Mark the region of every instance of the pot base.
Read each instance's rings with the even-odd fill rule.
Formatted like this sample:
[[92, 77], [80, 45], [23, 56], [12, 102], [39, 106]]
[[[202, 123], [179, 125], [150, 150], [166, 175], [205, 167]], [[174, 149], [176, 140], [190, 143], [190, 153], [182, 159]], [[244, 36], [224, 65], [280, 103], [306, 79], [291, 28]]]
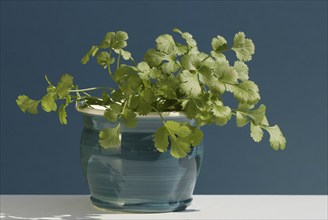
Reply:
[[139, 203], [131, 204], [111, 203], [102, 201], [91, 196], [90, 198], [92, 202], [97, 208], [110, 210], [117, 211], [129, 212], [150, 213], [169, 212], [176, 211], [180, 211], [184, 210], [191, 204], [192, 200], [192, 198], [183, 201], [167, 203]]

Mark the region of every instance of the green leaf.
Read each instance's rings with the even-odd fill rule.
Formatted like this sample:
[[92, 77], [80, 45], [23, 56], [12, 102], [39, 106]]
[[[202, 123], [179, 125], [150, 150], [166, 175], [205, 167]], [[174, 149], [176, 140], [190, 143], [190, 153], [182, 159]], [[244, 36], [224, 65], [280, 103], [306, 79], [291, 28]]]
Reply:
[[222, 36], [218, 35], [217, 37], [212, 39], [212, 47], [215, 52], [221, 52], [227, 50], [228, 48], [227, 42]]
[[213, 71], [214, 75], [218, 78], [218, 80], [224, 83], [233, 84], [237, 84], [238, 82], [238, 76], [236, 71], [230, 66], [228, 61], [226, 60], [217, 60], [214, 65], [213, 67]]
[[163, 34], [165, 35], [160, 35], [156, 40], [156, 46], [158, 50], [167, 54], [171, 54], [174, 51], [175, 47], [175, 42], [172, 36], [168, 34]]
[[128, 34], [127, 33], [122, 31], [119, 31], [115, 33], [113, 32], [108, 32], [105, 36], [99, 47], [105, 49], [111, 47], [109, 48], [116, 49], [122, 49], [126, 47], [127, 45]]
[[179, 66], [176, 62], [176, 55], [173, 53], [169, 54], [165, 54], [164, 52], [157, 51], [153, 49], [151, 49], [146, 52], [144, 59], [148, 64], [151, 68], [154, 67], [158, 67], [160, 66], [163, 72], [166, 73], [172, 73], [176, 71], [179, 67]]
[[191, 129], [187, 126], [175, 121], [169, 121], [165, 122], [165, 127], [166, 127], [170, 134], [180, 137], [186, 137], [190, 135], [191, 133]]
[[265, 121], [266, 107], [266, 106], [262, 104], [258, 107], [258, 108], [252, 111], [251, 112], [249, 115], [253, 120], [256, 125], [261, 125], [263, 121], [264, 119]]
[[260, 142], [262, 140], [263, 136], [263, 131], [261, 127], [257, 125], [256, 125], [251, 122], [250, 125], [251, 134], [250, 134], [254, 141], [256, 142]]
[[197, 146], [202, 142], [203, 138], [203, 132], [197, 127], [195, 127], [189, 126], [192, 127], [192, 132], [190, 136], [190, 139], [192, 146], [196, 147]]
[[142, 83], [137, 71], [133, 68], [129, 66], [122, 66], [116, 70], [113, 77], [116, 82], [120, 85], [121, 90], [125, 93], [129, 95], [137, 92], [140, 91], [141, 83]]
[[132, 59], [132, 56], [130, 52], [126, 51], [125, 51], [121, 49], [120, 52], [124, 60], [128, 60]]
[[223, 94], [225, 90], [225, 83], [221, 81], [214, 75], [210, 74], [204, 75], [199, 75], [199, 78], [202, 83], [208, 86], [208, 88], [214, 92], [215, 93]]
[[164, 135], [169, 135], [171, 142], [171, 155], [176, 158], [182, 158], [186, 156], [190, 151], [190, 138], [186, 138], [191, 136], [191, 129], [186, 125], [185, 124], [173, 121], [166, 121], [164, 125], [167, 131], [168, 132]]
[[104, 116], [108, 121], [115, 122], [119, 119], [118, 118], [122, 112], [122, 106], [119, 104], [115, 103], [111, 103], [107, 109], [105, 111]]
[[160, 52], [155, 50], [156, 49], [149, 49], [146, 53], [144, 57], [144, 60], [148, 63], [150, 67], [155, 67], [159, 66], [162, 62], [163, 60], [164, 54]]
[[114, 49], [114, 52], [117, 54], [121, 55], [124, 60], [131, 60], [129, 59], [133, 60], [132, 57], [131, 53], [122, 49]]
[[96, 60], [97, 58], [97, 63], [105, 68], [106, 68], [111, 65], [111, 64], [115, 62], [115, 59], [113, 58], [111, 58], [110, 54], [108, 52], [102, 51], [104, 52], [101, 52], [97, 55]]
[[247, 65], [243, 62], [239, 61], [236, 61], [234, 64], [234, 68], [238, 74], [238, 78], [242, 81], [247, 81], [249, 78], [248, 74], [249, 70]]
[[171, 143], [171, 152], [170, 152], [173, 157], [178, 158], [182, 158], [186, 157], [189, 152], [191, 151], [190, 144], [188, 142], [180, 141], [182, 140], [178, 141], [173, 140]]
[[252, 59], [252, 55], [253, 55], [255, 51], [255, 47], [252, 41], [252, 40], [246, 38], [245, 34], [242, 32], [240, 32], [236, 34], [234, 38], [234, 42], [232, 47], [231, 49], [235, 51], [237, 58], [241, 61], [249, 61]]
[[190, 49], [192, 48], [196, 48], [197, 50], [197, 43], [193, 38], [193, 37], [190, 33], [186, 32], [183, 32], [177, 28], [175, 28], [174, 27], [173, 32], [179, 33], [183, 39], [185, 39], [187, 44]]
[[113, 32], [110, 32], [106, 33], [106, 34], [104, 38], [100, 44], [99, 47], [103, 49], [105, 49], [111, 47], [111, 42], [114, 41], [115, 37], [115, 33]]
[[99, 143], [102, 147], [106, 149], [109, 148], [118, 148], [121, 142], [120, 137], [120, 125], [119, 123], [116, 127], [112, 128], [106, 128], [99, 132]]
[[67, 124], [67, 120], [66, 105], [64, 104], [62, 104], [59, 109], [58, 112], [60, 122], [62, 125], [66, 125]]
[[227, 60], [224, 54], [222, 53], [217, 52], [215, 51], [211, 51], [211, 56], [215, 58], [215, 60], [217, 60], [222, 61]]
[[143, 97], [144, 96], [139, 96], [137, 100], [138, 100], [138, 105], [137, 110], [140, 115], [146, 115], [150, 112], [152, 111], [152, 107], [151, 103], [146, 102]]
[[58, 110], [57, 109], [57, 105], [55, 101], [55, 98], [53, 93], [48, 93], [42, 98], [41, 103], [42, 109], [47, 112], [54, 111]]
[[257, 125], [266, 125], [262, 123], [265, 122], [266, 118], [265, 116], [266, 112], [266, 106], [262, 104], [256, 109], [254, 110], [249, 110], [242, 105], [236, 110], [245, 117], [247, 116], [251, 118], [252, 119], [254, 124]]
[[138, 74], [142, 80], [156, 79], [157, 78], [160, 76], [160, 72], [156, 67], [150, 68], [148, 64], [147, 63], [143, 61], [144, 62], [140, 62], [137, 66], [138, 72]]
[[220, 101], [215, 101], [212, 110], [214, 117], [214, 121], [217, 125], [222, 126], [224, 125], [230, 120], [231, 116], [231, 110], [228, 106], [224, 106], [222, 102]]
[[264, 127], [265, 131], [266, 129], [270, 135], [270, 144], [274, 150], [281, 150], [285, 149], [286, 145], [286, 140], [281, 131], [278, 125], [275, 125], [271, 127]]
[[56, 88], [56, 93], [60, 98], [64, 98], [68, 96], [70, 92], [70, 91], [73, 87], [73, 78], [72, 76], [68, 74], [63, 74], [65, 75], [62, 75], [58, 84]]
[[199, 112], [199, 110], [197, 106], [193, 100], [191, 99], [192, 100], [187, 100], [184, 104], [184, 105], [183, 109], [185, 114], [186, 114], [187, 118], [191, 119], [195, 117], [196, 117]]
[[185, 70], [179, 75], [180, 83], [180, 87], [183, 92], [189, 96], [193, 97], [197, 97], [202, 92], [201, 87], [199, 83], [198, 76], [198, 74], [192, 73], [187, 70]]
[[181, 57], [181, 64], [184, 69], [189, 70], [197, 70], [202, 64], [200, 59], [199, 56], [195, 55], [196, 54], [193, 54], [189, 55], [185, 55]]
[[156, 91], [158, 95], [162, 95], [164, 97], [168, 99], [173, 99], [177, 98], [176, 90], [179, 88], [179, 80], [175, 77], [171, 75], [169, 76], [162, 75], [161, 78], [159, 78], [156, 84]]
[[33, 114], [37, 114], [38, 113], [38, 109], [37, 109], [40, 102], [40, 100], [34, 100], [29, 98], [29, 97], [25, 95], [21, 95], [17, 98], [16, 102], [19, 107], [21, 111], [25, 113], [26, 112]]
[[126, 108], [125, 109], [122, 115], [123, 121], [126, 127], [131, 128], [132, 128], [136, 127], [137, 123], [137, 114], [130, 109]]
[[242, 127], [246, 125], [249, 121], [248, 117], [240, 112], [238, 110], [236, 113], [236, 121], [237, 127]]
[[89, 60], [90, 56], [94, 57], [98, 51], [99, 49], [99, 47], [97, 46], [92, 46], [90, 49], [82, 59], [82, 61], [81, 59], [82, 64], [86, 64]]
[[251, 104], [255, 104], [260, 100], [259, 89], [257, 85], [252, 81], [245, 81], [237, 85], [232, 86], [231, 88], [234, 96], [239, 102], [244, 103]]
[[117, 31], [115, 35], [115, 39], [116, 40], [112, 41], [111, 47], [114, 49], [121, 49], [126, 47], [127, 45], [128, 35], [126, 32], [122, 31]]
[[154, 141], [156, 149], [161, 152], [165, 152], [168, 148], [169, 144], [169, 135], [167, 130], [165, 126], [163, 125], [162, 127], [158, 128], [156, 132], [155, 131]]

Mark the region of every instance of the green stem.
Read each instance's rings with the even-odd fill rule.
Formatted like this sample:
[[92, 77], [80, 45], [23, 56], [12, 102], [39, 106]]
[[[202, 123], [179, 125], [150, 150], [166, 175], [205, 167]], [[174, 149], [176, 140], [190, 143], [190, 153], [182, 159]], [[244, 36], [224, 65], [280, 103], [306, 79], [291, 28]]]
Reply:
[[118, 69], [120, 65], [120, 60], [121, 54], [119, 54], [117, 60], [117, 65], [116, 69]]
[[162, 121], [165, 125], [165, 121], [161, 113], [157, 108], [153, 107], [152, 107], [159, 115], [162, 120]]
[[80, 92], [91, 91], [103, 89], [115, 90], [113, 88], [107, 87], [94, 87], [92, 88], [80, 89], [70, 90], [70, 92]]

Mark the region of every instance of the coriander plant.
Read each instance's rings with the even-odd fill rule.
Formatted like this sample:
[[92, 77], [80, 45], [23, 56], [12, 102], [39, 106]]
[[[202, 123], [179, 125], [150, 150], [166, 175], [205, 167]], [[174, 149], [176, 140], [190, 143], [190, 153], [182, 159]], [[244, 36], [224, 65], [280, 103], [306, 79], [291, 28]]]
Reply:
[[[105, 69], [116, 84], [117, 88], [103, 87], [97, 87], [81, 89], [73, 83], [73, 76], [64, 73], [56, 85], [51, 82], [46, 75], [47, 87], [46, 94], [39, 100], [34, 100], [24, 95], [18, 96], [17, 104], [22, 111], [34, 114], [38, 113], [38, 105], [41, 104], [42, 109], [47, 112], [58, 111], [60, 124], [67, 124], [66, 107], [74, 101], [80, 107], [92, 107], [92, 105], [99, 105], [105, 107], [104, 117], [108, 120], [117, 124], [115, 128], [106, 128], [99, 133], [99, 143], [103, 148], [117, 147], [120, 143], [119, 135], [122, 122], [127, 127], [132, 128], [136, 126], [138, 119], [138, 115], [145, 115], [156, 111], [163, 121], [163, 126], [158, 129], [154, 136], [154, 145], [158, 151], [163, 152], [169, 149], [172, 156], [178, 158], [185, 157], [191, 149], [202, 142], [203, 134], [199, 127], [208, 124], [225, 125], [234, 115], [237, 127], [242, 127], [249, 124], [251, 136], [255, 142], [261, 141], [263, 136], [263, 130], [268, 132], [270, 136], [270, 144], [274, 150], [285, 149], [286, 141], [278, 125], [270, 126], [266, 117], [266, 108], [263, 104], [257, 105], [260, 99], [259, 89], [257, 85], [249, 79], [249, 70], [245, 62], [250, 61], [255, 50], [252, 40], [248, 39], [242, 31], [234, 36], [232, 47], [228, 46], [227, 42], [223, 37], [218, 35], [212, 39], [212, 50], [208, 53], [200, 52], [191, 34], [173, 28], [174, 33], [178, 34], [185, 40], [183, 44], [175, 42], [172, 36], [168, 34], [161, 35], [156, 40], [156, 48], [147, 51], [142, 62], [137, 63], [126, 49], [128, 34], [122, 31], [114, 32], [108, 32], [100, 44], [92, 46], [82, 59], [83, 64], [88, 63], [90, 58], [95, 57], [97, 63]], [[171, 120], [165, 121], [161, 112], [176, 111], [183, 112], [187, 118], [196, 120], [196, 126]], [[232, 94], [236, 101], [236, 107], [224, 105], [224, 96], [227, 92]], [[237, 60], [231, 65], [223, 53], [235, 51]], [[103, 91], [101, 98], [88, 93], [95, 90]], [[63, 101], [59, 108], [57, 105], [57, 101]]]

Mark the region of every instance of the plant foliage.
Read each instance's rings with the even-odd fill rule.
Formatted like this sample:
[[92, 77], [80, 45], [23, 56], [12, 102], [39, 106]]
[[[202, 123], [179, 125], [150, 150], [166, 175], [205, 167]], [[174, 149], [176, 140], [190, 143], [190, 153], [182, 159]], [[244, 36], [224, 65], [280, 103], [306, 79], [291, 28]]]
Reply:
[[[38, 104], [45, 112], [58, 111], [60, 124], [67, 124], [67, 117], [66, 108], [70, 103], [83, 101], [85, 107], [93, 105], [100, 105], [106, 108], [104, 117], [118, 126], [112, 128], [106, 128], [99, 133], [99, 144], [105, 148], [116, 147], [120, 145], [119, 133], [122, 122], [126, 127], [136, 127], [139, 115], [146, 115], [152, 112], [157, 112], [163, 120], [163, 126], [158, 128], [154, 136], [155, 147], [161, 152], [169, 150], [172, 156], [178, 158], [184, 157], [195, 147], [201, 143], [203, 134], [199, 127], [208, 124], [225, 125], [234, 115], [238, 128], [249, 124], [251, 136], [256, 143], [262, 140], [264, 131], [268, 132], [270, 136], [270, 144], [274, 150], [283, 150], [287, 142], [278, 125], [270, 126], [266, 117], [266, 108], [264, 104], [258, 105], [260, 98], [259, 89], [255, 82], [249, 80], [249, 69], [245, 62], [250, 61], [255, 50], [252, 40], [247, 38], [243, 32], [237, 33], [234, 37], [232, 47], [228, 46], [226, 39], [219, 35], [213, 38], [211, 43], [212, 49], [208, 54], [198, 50], [197, 44], [192, 35], [175, 28], [173, 32], [184, 40], [182, 44], [175, 41], [172, 35], [168, 34], [161, 35], [155, 40], [156, 46], [145, 53], [144, 60], [138, 63], [133, 58], [130, 52], [126, 51], [128, 34], [122, 31], [114, 32], [108, 32], [100, 43], [91, 47], [81, 61], [84, 64], [88, 63], [92, 57], [103, 68], [107, 70], [109, 75], [116, 84], [116, 88], [99, 87], [82, 89], [73, 84], [73, 76], [64, 73], [56, 85], [51, 83], [46, 76], [47, 86], [46, 94], [39, 100], [34, 100], [24, 95], [18, 96], [17, 104], [22, 111], [34, 114], [38, 113]], [[196, 126], [169, 120], [165, 121], [160, 112], [179, 111], [184, 113], [188, 118], [196, 120]], [[231, 93], [236, 101], [236, 107], [224, 105], [224, 97], [225, 93]], [[231, 65], [224, 54], [232, 51], [236, 53], [236, 61]], [[101, 89], [104, 94], [100, 97], [93, 96], [86, 92]], [[59, 109], [56, 103], [63, 99]], [[120, 61], [125, 60], [125, 65]]]

